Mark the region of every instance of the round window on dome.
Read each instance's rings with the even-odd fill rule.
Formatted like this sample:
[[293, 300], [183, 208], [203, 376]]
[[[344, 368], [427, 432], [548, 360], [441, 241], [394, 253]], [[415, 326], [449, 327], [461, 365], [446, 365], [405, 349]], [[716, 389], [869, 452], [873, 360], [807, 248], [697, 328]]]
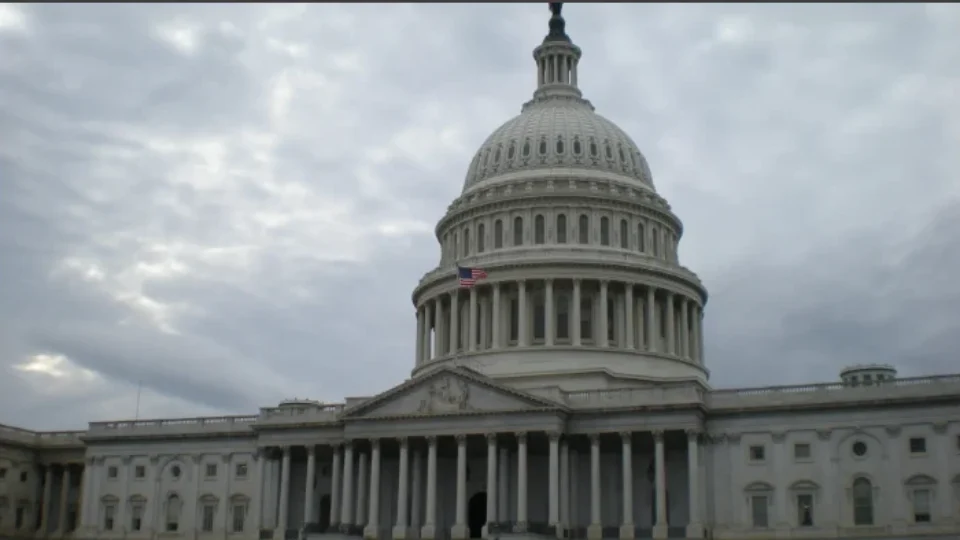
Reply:
[[559, 135], [556, 144], [556, 150], [557, 154], [563, 154], [564, 150], [564, 144], [562, 139]]
[[855, 456], [859, 457], [863, 457], [867, 452], [867, 446], [865, 442], [861, 441], [855, 441], [852, 446], [852, 451]]

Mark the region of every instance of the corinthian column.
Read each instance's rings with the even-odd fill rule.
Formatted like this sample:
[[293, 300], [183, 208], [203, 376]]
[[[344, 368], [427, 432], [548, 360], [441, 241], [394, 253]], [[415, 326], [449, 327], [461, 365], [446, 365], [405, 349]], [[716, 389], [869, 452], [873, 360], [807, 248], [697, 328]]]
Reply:
[[598, 322], [598, 331], [599, 329], [598, 343], [600, 347], [607, 347], [609, 342], [608, 337], [609, 332], [608, 328], [609, 324], [608, 317], [609, 310], [608, 305], [608, 281], [604, 280], [600, 282], [600, 304]]
[[487, 441], [487, 482], [486, 489], [487, 495], [486, 522], [483, 527], [481, 536], [485, 538], [490, 538], [491, 536], [489, 529], [490, 525], [498, 522], [497, 511], [497, 477], [498, 473], [497, 464], [497, 437], [495, 433], [491, 433], [486, 435]]
[[476, 350], [477, 338], [477, 316], [478, 306], [477, 291], [476, 287], [471, 287], [469, 290], [469, 314], [468, 319], [469, 323], [468, 334], [468, 341], [469, 341], [467, 349], [472, 352]]
[[700, 512], [699, 471], [699, 444], [698, 439], [699, 433], [695, 430], [690, 430], [687, 432], [688, 452], [688, 491], [689, 523], [687, 527], [686, 534], [687, 538], [702, 538], [704, 534]]
[[435, 537], [436, 529], [435, 523], [436, 517], [437, 454], [437, 441], [435, 436], [427, 436], [428, 448], [427, 466], [426, 505], [425, 522], [420, 535], [421, 540], [431, 540]]
[[517, 438], [518, 448], [517, 452], [518, 456], [518, 466], [517, 517], [516, 532], [523, 533], [527, 531], [528, 521], [528, 472], [527, 437], [526, 433], [518, 433]]
[[415, 353], [415, 360], [417, 366], [425, 361], [425, 356], [423, 351], [424, 339], [424, 312], [422, 307], [418, 307], [416, 315], [417, 317], [417, 331]]
[[451, 295], [450, 322], [449, 342], [450, 348], [448, 353], [452, 355], [457, 353], [459, 345], [459, 337], [460, 333], [459, 326], [459, 288], [450, 293]]
[[307, 467], [304, 498], [304, 507], [303, 520], [304, 524], [308, 524], [313, 523], [314, 501], [315, 472], [316, 468], [316, 448], [312, 445], [306, 446], [307, 454]]
[[393, 531], [393, 540], [403, 540], [408, 538], [408, 523], [407, 519], [408, 509], [409, 487], [409, 465], [408, 442], [405, 437], [400, 439], [398, 498], [396, 524]]
[[379, 539], [380, 497], [381, 448], [379, 439], [373, 439], [371, 443], [370, 487], [369, 492], [369, 503], [367, 524], [364, 530], [364, 538], [368, 540], [375, 540]]
[[581, 291], [582, 285], [580, 279], [573, 279], [572, 319], [573, 323], [572, 334], [572, 342], [573, 346], [580, 346], [582, 341], [581, 330]]
[[679, 355], [683, 358], [690, 358], [690, 342], [688, 300], [681, 296], [681, 312], [680, 316], [681, 320], [680, 335], [680, 348]]
[[431, 333], [433, 322], [432, 304], [428, 302], [424, 304], [424, 331], [423, 336], [424, 362], [427, 362], [433, 359], [436, 352], [432, 346]]
[[632, 445], [632, 432], [621, 432], [622, 444], [622, 485], [623, 521], [620, 530], [620, 538], [624, 540], [634, 539], [635, 535], [635, 528], [633, 516], [633, 494]]
[[674, 301], [675, 297], [672, 292], [667, 292], [666, 301], [666, 353], [672, 355], [676, 354], [675, 321]]
[[349, 528], [353, 525], [353, 512], [354, 496], [353, 492], [354, 472], [354, 449], [352, 441], [347, 441], [344, 445], [343, 482], [343, 492], [341, 500], [341, 531], [345, 533], [349, 532]]
[[528, 346], [528, 319], [526, 282], [521, 279], [518, 283], [518, 346]]
[[455, 522], [451, 530], [451, 538], [454, 540], [461, 540], [469, 537], [469, 530], [467, 526], [466, 501], [467, 494], [466, 461], [466, 439], [465, 435], [456, 435], [457, 449], [456, 503]]
[[591, 472], [590, 479], [591, 503], [590, 507], [591, 511], [591, 518], [587, 533], [590, 540], [600, 540], [602, 536], [601, 492], [601, 479], [600, 475], [601, 469], [600, 455], [599, 436], [595, 434], [590, 436], [591, 456]]
[[624, 313], [625, 319], [625, 341], [624, 348], [631, 349], [635, 348], [634, 341], [635, 328], [634, 321], [634, 313], [635, 305], [633, 293], [634, 284], [626, 282], [625, 287]]
[[554, 345], [556, 331], [553, 280], [548, 278], [545, 283], [545, 301], [544, 305], [545, 335], [545, 345], [550, 346]]
[[548, 475], [548, 526], [554, 528], [554, 530], [558, 529], [560, 524], [559, 513], [560, 504], [559, 497], [559, 433], [549, 433]]
[[496, 349], [500, 348], [501, 344], [502, 320], [501, 313], [501, 289], [499, 283], [493, 283], [493, 300], [491, 320], [492, 322], [491, 335], [491, 348]]
[[653, 434], [655, 442], [655, 499], [656, 513], [653, 532], [654, 539], [663, 539], [667, 538], [668, 532], [666, 489], [665, 455], [663, 431], [654, 431]]

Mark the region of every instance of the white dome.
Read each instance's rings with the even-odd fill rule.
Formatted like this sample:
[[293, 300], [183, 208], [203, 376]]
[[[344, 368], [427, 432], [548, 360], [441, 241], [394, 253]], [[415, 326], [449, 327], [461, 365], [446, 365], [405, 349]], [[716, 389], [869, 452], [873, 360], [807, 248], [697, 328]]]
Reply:
[[611, 121], [595, 113], [589, 102], [574, 96], [538, 96], [538, 98], [525, 105], [521, 114], [506, 122], [492, 133], [477, 151], [469, 167], [464, 184], [464, 192], [487, 180], [514, 173], [562, 167], [600, 171], [622, 177], [624, 181], [653, 190], [654, 185], [646, 159], [628, 135]]

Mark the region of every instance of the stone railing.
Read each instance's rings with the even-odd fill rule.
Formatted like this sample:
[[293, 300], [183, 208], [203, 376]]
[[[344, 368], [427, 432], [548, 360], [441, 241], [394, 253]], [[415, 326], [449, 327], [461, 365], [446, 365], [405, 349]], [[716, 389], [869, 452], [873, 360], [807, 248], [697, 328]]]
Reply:
[[252, 433], [251, 425], [259, 419], [257, 415], [205, 417], [186, 418], [118, 421], [106, 422], [91, 422], [87, 436], [92, 437], [139, 436], [172, 435], [204, 435], [224, 433], [234, 433], [239, 434]]
[[703, 403], [705, 390], [692, 384], [681, 386], [663, 386], [644, 388], [634, 388], [570, 392], [564, 393], [564, 401], [571, 407], [575, 409], [612, 408]]
[[331, 404], [316, 403], [312, 404], [284, 405], [276, 407], [261, 408], [257, 421], [260, 424], [291, 424], [311, 422], [327, 422], [336, 421], [345, 409], [345, 405], [341, 403]]
[[839, 404], [845, 402], [890, 399], [907, 399], [955, 395], [960, 399], [960, 374], [945, 375], [892, 379], [857, 385], [840, 382], [816, 384], [730, 389], [717, 389], [707, 393], [706, 403], [709, 408], [720, 410], [725, 409], [754, 408], [789, 405]]
[[0, 425], [0, 442], [5, 442], [17, 443], [37, 448], [56, 447], [71, 447], [84, 445], [79, 436], [85, 434], [85, 431], [49, 431], [43, 432], [33, 431], [6, 425]]

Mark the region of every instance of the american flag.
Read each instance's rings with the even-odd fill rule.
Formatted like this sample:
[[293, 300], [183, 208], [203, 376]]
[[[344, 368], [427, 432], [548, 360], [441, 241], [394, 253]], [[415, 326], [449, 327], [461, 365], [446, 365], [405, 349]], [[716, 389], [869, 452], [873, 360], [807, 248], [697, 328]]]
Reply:
[[482, 269], [476, 268], [462, 267], [458, 266], [457, 271], [460, 287], [473, 287], [478, 280], [484, 279], [487, 277], [487, 273]]

